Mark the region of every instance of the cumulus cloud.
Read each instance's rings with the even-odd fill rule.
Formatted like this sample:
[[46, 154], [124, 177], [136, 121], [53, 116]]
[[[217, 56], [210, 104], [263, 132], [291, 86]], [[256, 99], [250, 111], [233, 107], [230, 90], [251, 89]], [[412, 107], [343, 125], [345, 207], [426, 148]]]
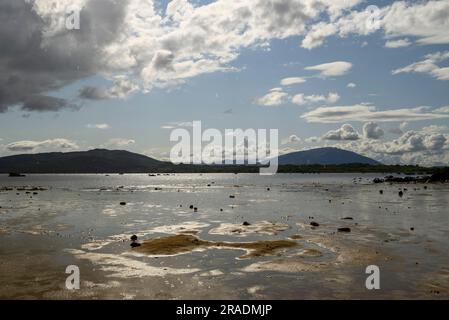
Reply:
[[[73, 108], [77, 106], [72, 102], [51, 96], [48, 92], [57, 90], [77, 80], [85, 78], [103, 70], [104, 49], [119, 37], [119, 30], [124, 20], [125, 10], [128, 1], [101, 0], [95, 1], [82, 0], [66, 1], [60, 0], [51, 2], [44, 0], [19, 1], [13, 0], [1, 0], [0, 5], [0, 42], [9, 46], [0, 49], [0, 112], [5, 112], [10, 106], [19, 106], [28, 111], [57, 111], [64, 108]], [[69, 8], [81, 10], [81, 29], [74, 32], [65, 28], [65, 23], [59, 23], [65, 16]]]
[[304, 105], [318, 103], [327, 102], [325, 103], [333, 104], [337, 102], [340, 98], [339, 94], [337, 93], [332, 92], [327, 95], [329, 96], [319, 95], [310, 95], [298, 94], [292, 97], [292, 103], [296, 104], [297, 105]]
[[132, 145], [136, 143], [136, 141], [132, 139], [122, 138], [111, 138], [113, 139], [109, 139], [103, 146], [104, 147], [124, 147]]
[[[326, 37], [337, 34], [343, 37], [351, 33], [367, 35], [376, 31], [365, 27], [370, 13], [354, 10], [361, 0], [255, 0], [239, 1], [219, 0], [202, 4], [181, 0], [174, 0], [168, 3], [166, 10], [155, 10], [155, 0], [30, 0], [26, 1], [2, 0], [0, 4], [0, 42], [9, 44], [0, 50], [0, 112], [6, 111], [9, 107], [18, 106], [30, 111], [56, 111], [66, 108], [74, 108], [78, 103], [51, 96], [49, 92], [53, 92], [79, 80], [98, 74], [112, 83], [110, 88], [85, 87], [80, 90], [78, 98], [92, 100], [123, 97], [141, 88], [145, 93], [155, 87], [164, 87], [184, 83], [187, 79], [206, 73], [235, 71], [231, 64], [244, 48], [265, 48], [272, 39], [285, 39], [292, 36], [304, 36], [303, 47], [312, 48], [322, 44]], [[449, 6], [448, 1], [429, 1], [414, 3], [398, 1], [381, 9], [381, 26], [388, 39], [412, 37], [420, 44], [448, 44]], [[349, 72], [350, 64], [342, 61], [307, 68], [318, 72], [324, 77], [338, 76]], [[81, 10], [80, 30], [67, 30], [62, 20], [69, 8]], [[446, 79], [448, 71], [443, 68], [432, 71], [438, 79]], [[126, 80], [116, 83], [117, 78]]]
[[409, 40], [409, 39], [406, 38], [404, 39], [390, 40], [385, 43], [385, 47], [388, 48], [398, 48], [407, 47], [411, 45], [412, 44]]
[[278, 88], [274, 88], [268, 93], [262, 97], [261, 97], [255, 100], [258, 105], [265, 106], [278, 106], [284, 103], [286, 98], [289, 95]]
[[105, 123], [100, 123], [102, 124], [88, 124], [86, 127], [90, 129], [99, 129], [103, 130], [111, 128], [109, 127], [111, 126]]
[[36, 152], [51, 151], [70, 150], [79, 149], [78, 145], [74, 142], [67, 139], [59, 138], [55, 138], [57, 139], [52, 139], [40, 141], [26, 141], [28, 140], [13, 142], [6, 145], [6, 149], [12, 152]]
[[405, 108], [388, 110], [377, 110], [376, 106], [362, 105], [354, 105], [350, 106], [321, 107], [301, 115], [302, 118], [311, 123], [335, 123], [351, 121], [355, 121], [366, 122], [370, 121], [391, 122], [414, 121], [425, 120], [448, 119], [449, 115], [429, 110], [427, 107]]
[[98, 100], [116, 98], [123, 98], [138, 90], [138, 86], [136, 84], [125, 78], [120, 78], [115, 80], [114, 85], [107, 89], [89, 86], [84, 87], [80, 90], [79, 95], [80, 98], [90, 100]]
[[[431, 0], [414, 2], [408, 1], [395, 1], [390, 5], [379, 8], [377, 19], [379, 28], [389, 39], [409, 37], [416, 38], [416, 42], [421, 45], [442, 44], [449, 44], [449, 35], [447, 32], [449, 25], [449, 3], [446, 1]], [[379, 31], [378, 29], [371, 26], [367, 21], [371, 21], [372, 17], [372, 12], [362, 9], [360, 10], [347, 10], [347, 13], [327, 22], [322, 21], [309, 27], [306, 35], [302, 42], [302, 47], [309, 49], [322, 45], [327, 37], [336, 35], [342, 37], [346, 37], [351, 34], [366, 36]], [[393, 45], [405, 45], [404, 41], [393, 43]]]
[[351, 82], [352, 83], [348, 83], [347, 86], [349, 88], [356, 88], [357, 85], [356, 84]]
[[294, 135], [290, 135], [287, 140], [282, 144], [285, 144], [299, 143], [303, 140], [301, 138], [296, 135], [292, 134]]
[[340, 76], [347, 74], [352, 67], [352, 64], [348, 62], [342, 61], [334, 61], [336, 62], [332, 62], [313, 66], [306, 67], [305, 70], [312, 71], [319, 71], [321, 77], [325, 77]]
[[326, 133], [322, 138], [325, 140], [333, 140], [337, 141], [342, 140], [356, 140], [360, 139], [360, 136], [358, 132], [349, 124], [344, 124], [340, 128], [336, 130], [332, 130]]
[[444, 106], [446, 107], [441, 107], [434, 110], [434, 112], [441, 113], [449, 113], [449, 106]]
[[374, 122], [369, 122], [363, 125], [363, 136], [368, 139], [379, 139], [383, 137], [384, 135], [384, 130], [381, 128], [380, 128], [378, 124]]
[[426, 55], [424, 60], [417, 62], [411, 64], [405, 67], [393, 70], [391, 74], [396, 75], [402, 73], [425, 73], [430, 75], [438, 80], [449, 80], [449, 67], [440, 67], [436, 64], [449, 59], [449, 51], [444, 52], [438, 52]]
[[300, 77], [288, 77], [290, 78], [285, 78], [281, 80], [281, 85], [284, 86], [288, 86], [296, 84], [300, 84], [306, 82], [306, 80], [304, 78]]

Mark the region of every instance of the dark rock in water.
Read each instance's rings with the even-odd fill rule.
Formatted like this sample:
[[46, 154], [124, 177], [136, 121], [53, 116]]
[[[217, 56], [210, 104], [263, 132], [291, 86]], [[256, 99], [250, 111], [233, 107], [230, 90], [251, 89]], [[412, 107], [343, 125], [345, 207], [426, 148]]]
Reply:
[[346, 217], [342, 218], [342, 220], [353, 220], [353, 218], [351, 217]]
[[141, 244], [136, 242], [133, 242], [129, 245], [133, 248], [142, 246], [141, 245]]
[[220, 212], [223, 212], [223, 209], [220, 209]]
[[128, 203], [124, 202], [120, 202], [120, 205], [124, 206], [125, 205]]
[[130, 239], [133, 241], [137, 241], [138, 238], [137, 235], [132, 235]]
[[379, 190], [379, 192], [381, 195], [385, 192], [383, 190]]
[[234, 199], [236, 197], [234, 195], [230, 195], [229, 198]]
[[319, 225], [320, 224], [314, 221], [313, 221], [309, 224], [314, 227], [318, 227]]
[[428, 187], [426, 186], [423, 187], [426, 191]]
[[338, 228], [338, 232], [347, 232], [345, 233], [351, 232], [351, 229], [348, 227], [340, 227], [342, 228]]
[[190, 209], [194, 209], [194, 206], [192, 205], [189, 206]]
[[9, 177], [25, 177], [25, 175], [18, 173], [9, 173]]
[[403, 191], [399, 191], [399, 194], [398, 192], [399, 197], [403, 197], [404, 194]]
[[196, 206], [194, 209], [194, 212], [198, 212], [198, 208]]
[[243, 226], [250, 226], [251, 224], [249, 222], [245, 221], [244, 223], [243, 221]]
[[416, 229], [413, 227], [411, 227], [410, 230], [413, 231]]

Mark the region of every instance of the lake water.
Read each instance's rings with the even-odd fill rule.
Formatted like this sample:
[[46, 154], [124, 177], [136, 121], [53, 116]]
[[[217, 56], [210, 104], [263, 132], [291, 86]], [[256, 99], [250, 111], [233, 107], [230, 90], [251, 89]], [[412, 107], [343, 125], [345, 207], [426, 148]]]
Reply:
[[[438, 184], [371, 184], [372, 179], [384, 175], [344, 174], [279, 174], [270, 178], [253, 174], [184, 174], [151, 176], [144, 175], [31, 175], [21, 178], [0, 177], [0, 299], [216, 299], [403, 298], [449, 299], [449, 186]], [[374, 264], [380, 268], [380, 290], [367, 290], [365, 268]], [[66, 290], [66, 268], [74, 264], [80, 269], [80, 290]], [[194, 239], [194, 246], [170, 243], [175, 239]], [[136, 234], [141, 247], [132, 250], [130, 238]], [[273, 243], [289, 244], [278, 248], [269, 247]], [[342, 227], [350, 228], [350, 232], [337, 232]], [[158, 248], [152, 240], [161, 238]], [[401, 188], [405, 194], [402, 198], [397, 194]], [[316, 222], [320, 226], [312, 227], [310, 222]]]

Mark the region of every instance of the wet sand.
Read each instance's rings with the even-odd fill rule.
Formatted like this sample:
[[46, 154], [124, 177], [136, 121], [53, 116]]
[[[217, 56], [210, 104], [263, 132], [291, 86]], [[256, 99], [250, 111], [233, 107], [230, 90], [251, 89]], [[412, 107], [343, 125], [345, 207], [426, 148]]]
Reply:
[[[97, 175], [54, 176], [48, 175], [31, 175], [20, 181], [0, 176], [0, 299], [305, 299], [314, 298], [349, 299], [381, 298], [404, 299], [449, 299], [449, 220], [447, 214], [449, 187], [445, 185], [431, 185], [371, 184], [373, 176], [347, 175], [281, 175], [268, 179], [255, 175], [181, 175], [154, 177], [146, 175], [103, 176]], [[370, 291], [365, 288], [365, 267], [373, 264], [379, 266], [381, 273], [381, 290]], [[70, 291], [65, 288], [66, 265], [78, 265], [81, 272], [81, 290]], [[131, 235], [137, 235], [140, 246], [131, 248]]]

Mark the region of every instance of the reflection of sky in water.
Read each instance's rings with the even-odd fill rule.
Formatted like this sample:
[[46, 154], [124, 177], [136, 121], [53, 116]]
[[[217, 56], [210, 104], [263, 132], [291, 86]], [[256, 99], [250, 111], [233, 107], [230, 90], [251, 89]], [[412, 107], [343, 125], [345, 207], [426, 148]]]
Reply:
[[[220, 286], [221, 297], [257, 297], [280, 298], [287, 295], [294, 297], [355, 297], [367, 295], [362, 289], [350, 291], [356, 281], [363, 281], [363, 270], [355, 266], [324, 271], [325, 277], [307, 277], [305, 273], [265, 272], [244, 272], [245, 268], [254, 263], [270, 261], [279, 257], [260, 257], [250, 261], [236, 259], [243, 251], [210, 249], [167, 257], [148, 257], [129, 253], [129, 235], [137, 234], [141, 240], [187, 231], [195, 231], [202, 240], [235, 242], [285, 239], [296, 234], [304, 235], [300, 249], [286, 251], [281, 257], [290, 257], [307, 248], [318, 248], [323, 253], [321, 257], [301, 257], [310, 261], [327, 263], [335, 259], [335, 254], [325, 246], [320, 247], [319, 238], [342, 247], [378, 248], [378, 252], [386, 252], [394, 257], [387, 263], [382, 259], [391, 294], [413, 297], [427, 290], [425, 284], [412, 284], [410, 279], [437, 272], [448, 282], [447, 269], [449, 222], [446, 215], [449, 198], [448, 186], [432, 185], [426, 190], [420, 185], [407, 185], [405, 195], [402, 199], [397, 196], [400, 185], [371, 185], [368, 180], [375, 175], [328, 174], [281, 174], [271, 177], [247, 174], [186, 174], [165, 176], [131, 175], [32, 175], [17, 180], [0, 175], [0, 186], [40, 186], [50, 189], [34, 195], [14, 190], [0, 192], [0, 255], [10, 258], [8, 264], [0, 266], [2, 283], [14, 283], [12, 293], [61, 297], [65, 294], [55, 276], [69, 263], [81, 265], [88, 284], [82, 294], [104, 297], [142, 297], [157, 298], [172, 297], [203, 298], [209, 296], [213, 287]], [[288, 225], [288, 229], [271, 234], [260, 232], [238, 234], [213, 232], [223, 226], [241, 226], [245, 220], [253, 225], [265, 221]], [[35, 272], [42, 274], [45, 283], [29, 287], [18, 285], [32, 278]], [[353, 232], [344, 236], [335, 234], [336, 228], [349, 225]], [[136, 283], [138, 279], [158, 288], [150, 292]], [[309, 229], [311, 220], [321, 223], [317, 230]], [[161, 280], [149, 275], [156, 270], [164, 274]], [[122, 286], [106, 285], [112, 281], [119, 281]], [[7, 272], [13, 268], [18, 271], [13, 275]], [[197, 213], [190, 209], [191, 205], [198, 208]], [[389, 290], [377, 294], [388, 296]], [[355, 220], [341, 220], [349, 216]]]

